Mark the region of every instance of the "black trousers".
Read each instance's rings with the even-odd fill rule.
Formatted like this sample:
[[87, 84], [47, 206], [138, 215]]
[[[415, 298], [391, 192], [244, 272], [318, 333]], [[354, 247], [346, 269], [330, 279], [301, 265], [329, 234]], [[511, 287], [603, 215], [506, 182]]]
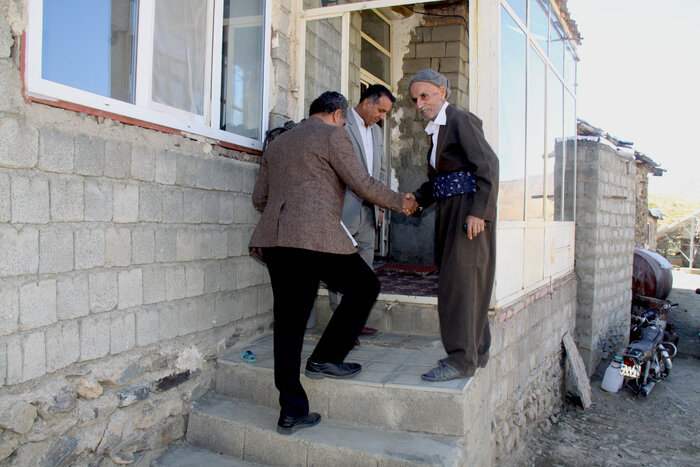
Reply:
[[280, 393], [280, 419], [288, 416], [299, 417], [309, 413], [308, 399], [300, 381], [301, 352], [306, 324], [316, 297], [320, 280], [324, 281], [330, 289], [343, 294], [342, 300], [333, 314], [310, 359], [317, 363], [342, 363], [354, 344], [356, 338], [365, 324], [371, 309], [379, 293], [379, 281], [372, 270], [358, 254], [345, 255], [326, 253], [294, 248], [277, 247], [264, 249], [263, 253], [270, 275], [274, 301], [273, 309], [274, 321], [273, 343], [274, 347], [274, 370], [275, 384]]

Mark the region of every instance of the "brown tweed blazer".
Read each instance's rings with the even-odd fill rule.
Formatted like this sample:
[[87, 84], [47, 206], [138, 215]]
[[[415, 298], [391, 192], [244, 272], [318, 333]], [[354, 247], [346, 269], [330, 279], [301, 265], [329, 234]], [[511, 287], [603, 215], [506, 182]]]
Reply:
[[327, 124], [317, 117], [310, 117], [295, 128], [280, 135], [270, 143], [263, 156], [252, 199], [256, 208], [264, 211], [250, 241], [249, 247], [290, 247], [337, 254], [353, 254], [356, 250], [340, 223], [346, 186], [360, 197], [378, 206], [401, 212], [402, 197], [368, 174], [355, 156], [351, 142], [345, 129]]

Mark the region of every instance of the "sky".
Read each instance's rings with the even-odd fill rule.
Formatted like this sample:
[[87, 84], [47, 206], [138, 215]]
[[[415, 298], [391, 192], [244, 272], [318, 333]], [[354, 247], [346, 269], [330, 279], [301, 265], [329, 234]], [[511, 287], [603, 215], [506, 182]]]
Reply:
[[583, 38], [579, 51], [577, 102], [578, 117], [622, 140], [634, 142], [634, 148], [650, 157], [668, 171], [661, 177], [650, 177], [650, 193], [682, 193], [700, 200], [700, 64], [700, 29], [697, 22], [700, 17], [700, 0], [568, 0], [568, 8]]

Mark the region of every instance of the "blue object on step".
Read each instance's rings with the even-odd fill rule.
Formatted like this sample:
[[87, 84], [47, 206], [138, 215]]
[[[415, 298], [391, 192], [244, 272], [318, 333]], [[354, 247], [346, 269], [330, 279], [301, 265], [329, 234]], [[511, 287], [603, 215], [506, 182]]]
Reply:
[[250, 350], [246, 350], [240, 354], [241, 358], [246, 362], [251, 363], [256, 361], [256, 357], [254, 353]]

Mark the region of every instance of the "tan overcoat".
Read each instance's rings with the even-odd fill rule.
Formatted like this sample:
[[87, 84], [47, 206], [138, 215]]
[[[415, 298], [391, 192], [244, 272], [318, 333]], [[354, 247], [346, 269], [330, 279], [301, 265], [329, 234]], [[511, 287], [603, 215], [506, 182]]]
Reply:
[[342, 128], [327, 124], [319, 118], [312, 116], [293, 129], [282, 134], [270, 143], [263, 156], [253, 195], [253, 203], [263, 214], [250, 240], [249, 247], [290, 247], [337, 254], [351, 254], [357, 251], [340, 223], [346, 187], [362, 198], [374, 204], [401, 213], [402, 196], [371, 177], [355, 156], [352, 144], [346, 131]]

